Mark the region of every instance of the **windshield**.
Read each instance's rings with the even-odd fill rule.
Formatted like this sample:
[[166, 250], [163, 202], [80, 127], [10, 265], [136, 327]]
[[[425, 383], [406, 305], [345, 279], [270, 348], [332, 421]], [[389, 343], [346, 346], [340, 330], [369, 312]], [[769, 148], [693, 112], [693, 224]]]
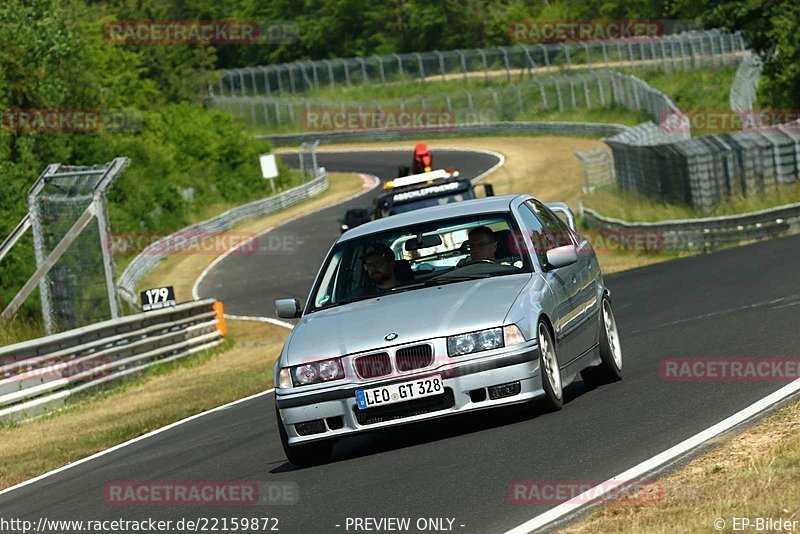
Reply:
[[457, 283], [477, 279], [531, 272], [531, 266], [522, 243], [517, 241], [519, 233], [509, 213], [462, 217], [402, 227], [339, 243], [329, 255], [317, 279], [308, 308], [310, 312], [363, 299], [415, 290], [434, 285]]

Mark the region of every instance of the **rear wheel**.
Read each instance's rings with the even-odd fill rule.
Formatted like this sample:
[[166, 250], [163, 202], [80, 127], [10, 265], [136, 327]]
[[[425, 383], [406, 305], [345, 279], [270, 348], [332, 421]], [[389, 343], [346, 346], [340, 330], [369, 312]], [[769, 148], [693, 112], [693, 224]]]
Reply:
[[289, 462], [296, 466], [301, 467], [316, 465], [329, 461], [333, 445], [333, 440], [324, 440], [301, 445], [289, 445], [286, 431], [276, 406], [276, 416], [280, 437], [284, 452]]
[[540, 320], [537, 329], [537, 335], [539, 350], [539, 360], [543, 390], [545, 391], [544, 403], [546, 411], [556, 411], [561, 409], [563, 404], [563, 389], [561, 376], [556, 353], [556, 349], [552, 334], [548, 326], [544, 321]]
[[581, 375], [583, 380], [588, 386], [593, 387], [622, 380], [622, 363], [623, 357], [617, 327], [609, 298], [604, 295], [601, 310], [600, 351], [601, 361], [600, 365], [582, 370]]

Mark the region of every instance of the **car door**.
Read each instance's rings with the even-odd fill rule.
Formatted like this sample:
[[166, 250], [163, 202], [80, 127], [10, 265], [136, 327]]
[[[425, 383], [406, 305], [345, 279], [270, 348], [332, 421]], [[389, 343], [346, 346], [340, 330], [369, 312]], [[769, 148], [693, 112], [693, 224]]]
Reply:
[[558, 219], [542, 205], [529, 200], [520, 206], [520, 213], [533, 239], [535, 252], [543, 269], [542, 275], [556, 299], [556, 317], [550, 317], [554, 327], [560, 365], [564, 365], [580, 354], [580, 346], [576, 333], [581, 319], [580, 315], [581, 309], [579, 295], [579, 268], [578, 263], [558, 268], [553, 268], [547, 264], [546, 255], [548, 250], [570, 243], [569, 233], [565, 233], [558, 223]]
[[588, 350], [596, 345], [599, 341], [599, 322], [600, 302], [598, 298], [598, 285], [600, 281], [600, 269], [593, 249], [590, 243], [584, 236], [577, 232], [573, 232], [578, 254], [580, 295], [580, 300], [584, 318], [579, 334], [581, 350]]

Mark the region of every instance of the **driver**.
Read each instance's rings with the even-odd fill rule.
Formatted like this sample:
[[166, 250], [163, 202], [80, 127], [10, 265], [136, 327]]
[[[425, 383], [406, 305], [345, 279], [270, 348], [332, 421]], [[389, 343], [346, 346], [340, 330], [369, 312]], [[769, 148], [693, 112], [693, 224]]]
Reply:
[[377, 242], [371, 244], [367, 247], [365, 252], [361, 257], [369, 278], [376, 288], [378, 293], [385, 293], [401, 284], [396, 277], [395, 272], [395, 266], [396, 260], [395, 255], [391, 248], [385, 244]]
[[468, 239], [470, 250], [470, 256], [459, 261], [456, 267], [460, 267], [472, 262], [483, 260], [495, 261], [495, 255], [497, 248], [497, 243], [495, 239], [494, 233], [488, 226], [477, 226], [469, 231], [468, 235]]

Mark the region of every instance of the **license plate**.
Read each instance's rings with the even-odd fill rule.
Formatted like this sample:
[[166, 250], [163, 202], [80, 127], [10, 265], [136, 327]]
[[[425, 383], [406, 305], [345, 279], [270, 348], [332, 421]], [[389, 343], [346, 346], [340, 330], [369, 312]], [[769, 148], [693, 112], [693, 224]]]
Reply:
[[438, 395], [444, 393], [444, 388], [441, 375], [435, 375], [412, 381], [363, 390], [356, 390], [356, 397], [358, 408], [363, 409], [391, 404], [425, 397]]

